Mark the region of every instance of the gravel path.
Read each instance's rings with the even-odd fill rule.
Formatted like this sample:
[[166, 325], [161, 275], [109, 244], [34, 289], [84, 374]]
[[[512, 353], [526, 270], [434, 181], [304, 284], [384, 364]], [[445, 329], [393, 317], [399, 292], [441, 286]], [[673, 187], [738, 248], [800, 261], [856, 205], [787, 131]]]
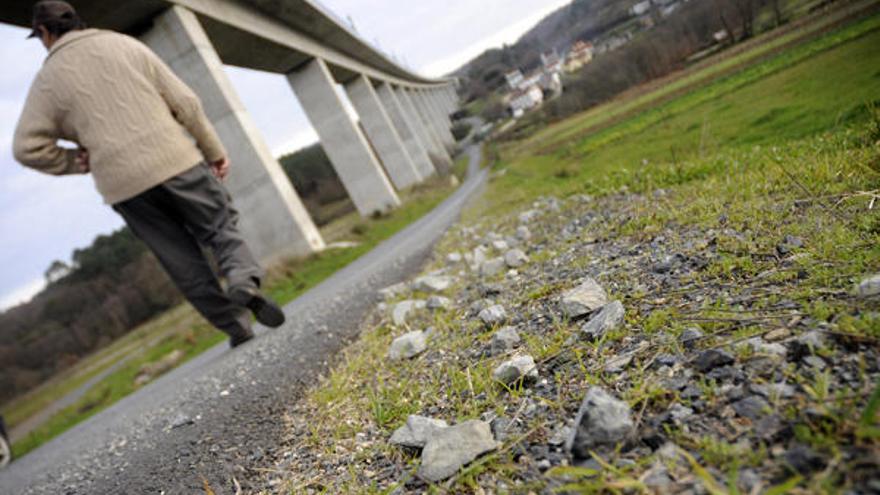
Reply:
[[249, 480], [259, 478], [253, 468], [274, 448], [283, 432], [282, 414], [327, 367], [329, 361], [356, 335], [362, 318], [376, 302], [376, 290], [402, 280], [418, 270], [430, 253], [434, 243], [457, 218], [464, 204], [486, 184], [487, 170], [479, 170], [482, 149], [474, 145], [467, 150], [470, 157], [469, 179], [449, 198], [436, 209], [285, 307], [289, 322], [282, 328], [267, 333], [257, 329], [260, 339], [232, 352], [222, 343], [19, 460], [0, 473], [0, 493], [91, 494], [145, 493], [182, 494], [203, 493], [206, 485], [217, 494], [235, 493], [238, 484], [245, 493], [256, 487]]

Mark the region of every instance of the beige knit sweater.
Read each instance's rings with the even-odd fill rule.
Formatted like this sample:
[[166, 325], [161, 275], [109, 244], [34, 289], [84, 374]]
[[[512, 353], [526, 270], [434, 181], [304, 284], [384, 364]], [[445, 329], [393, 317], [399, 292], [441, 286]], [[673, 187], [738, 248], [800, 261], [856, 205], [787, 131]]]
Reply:
[[225, 156], [225, 151], [203, 110], [199, 99], [153, 52], [136, 39], [109, 31], [89, 29], [67, 33], [51, 49], [32, 86], [15, 133], [13, 149], [16, 159], [26, 166], [54, 175], [78, 173], [73, 161], [77, 151], [59, 147], [58, 139], [73, 141], [89, 152], [91, 171], [98, 190], [108, 204], [112, 204], [131, 198], [194, 166], [203, 160], [214, 161]]

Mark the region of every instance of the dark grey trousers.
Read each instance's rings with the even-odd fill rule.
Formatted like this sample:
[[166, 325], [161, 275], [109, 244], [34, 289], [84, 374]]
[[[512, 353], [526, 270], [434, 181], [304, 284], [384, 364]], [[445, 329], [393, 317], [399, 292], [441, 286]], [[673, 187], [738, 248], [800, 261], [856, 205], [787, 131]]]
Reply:
[[[250, 315], [246, 310], [232, 302], [221, 287], [218, 276], [225, 278], [228, 286], [249, 285], [259, 286], [263, 273], [237, 228], [238, 214], [231, 202], [231, 197], [206, 164], [201, 164], [133, 198], [113, 205], [136, 236], [143, 240], [157, 257], [173, 281], [192, 305], [217, 328], [232, 336], [250, 331]], [[215, 273], [203, 249], [211, 250], [220, 274]]]

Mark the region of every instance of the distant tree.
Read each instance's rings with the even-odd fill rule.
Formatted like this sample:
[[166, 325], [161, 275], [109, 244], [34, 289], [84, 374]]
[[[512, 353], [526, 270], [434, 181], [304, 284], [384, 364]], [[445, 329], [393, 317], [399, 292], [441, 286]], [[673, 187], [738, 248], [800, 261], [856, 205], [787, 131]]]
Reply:
[[59, 260], [55, 260], [44, 273], [44, 277], [47, 284], [51, 284], [60, 280], [69, 274], [71, 270], [70, 266], [66, 263]]

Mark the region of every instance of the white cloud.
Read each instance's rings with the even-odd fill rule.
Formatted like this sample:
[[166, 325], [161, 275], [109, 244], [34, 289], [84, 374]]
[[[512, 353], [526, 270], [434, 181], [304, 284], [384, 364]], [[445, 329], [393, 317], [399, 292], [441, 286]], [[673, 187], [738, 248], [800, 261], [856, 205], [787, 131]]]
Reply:
[[29, 301], [45, 287], [45, 280], [42, 278], [35, 279], [28, 283], [4, 295], [0, 296], [0, 312], [10, 308]]

